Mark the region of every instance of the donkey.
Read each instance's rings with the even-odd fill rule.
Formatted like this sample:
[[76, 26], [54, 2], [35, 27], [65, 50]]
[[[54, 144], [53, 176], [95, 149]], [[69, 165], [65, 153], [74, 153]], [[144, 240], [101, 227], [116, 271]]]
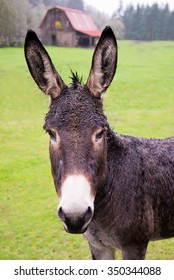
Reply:
[[49, 111], [45, 118], [44, 128], [50, 136], [50, 157], [53, 177], [56, 190], [59, 197], [58, 215], [68, 233], [84, 234], [88, 241], [93, 259], [115, 259], [115, 248], [121, 248], [123, 259], [144, 259], [149, 241], [173, 237], [174, 233], [174, 137], [163, 139], [146, 139], [120, 135], [112, 131], [103, 112], [103, 105], [102, 98], [104, 93], [109, 86], [115, 74], [117, 63], [117, 44], [115, 36], [111, 28], [107, 26], [103, 31], [94, 52], [89, 76], [85, 85], [81, 81], [77, 73], [72, 73], [72, 83], [67, 86], [57, 72], [47, 52], [32, 29], [28, 31], [25, 42], [25, 56], [31, 74], [36, 83], [43, 92], [50, 96], [51, 101]]

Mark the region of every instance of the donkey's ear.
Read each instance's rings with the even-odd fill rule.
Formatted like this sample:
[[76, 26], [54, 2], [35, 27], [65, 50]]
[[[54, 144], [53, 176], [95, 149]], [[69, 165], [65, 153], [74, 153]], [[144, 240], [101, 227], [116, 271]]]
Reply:
[[112, 30], [108, 25], [103, 31], [100, 38], [93, 55], [92, 63], [90, 73], [86, 84], [90, 90], [93, 95], [97, 97], [101, 97], [102, 95], [106, 90], [110, 84], [115, 74], [117, 63], [117, 44], [115, 36]]
[[55, 68], [47, 52], [38, 38], [35, 32], [31, 30], [29, 30], [26, 36], [24, 50], [25, 48], [25, 55], [28, 66], [29, 69], [32, 76], [36, 83], [39, 87], [45, 94], [49, 95], [53, 98], [58, 97], [65, 86], [65, 85], [63, 81], [55, 69]]

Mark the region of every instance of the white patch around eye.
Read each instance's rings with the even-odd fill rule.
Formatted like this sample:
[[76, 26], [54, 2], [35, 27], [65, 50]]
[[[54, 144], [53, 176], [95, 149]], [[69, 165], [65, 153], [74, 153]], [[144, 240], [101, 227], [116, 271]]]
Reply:
[[61, 142], [59, 134], [57, 130], [53, 129], [51, 129], [51, 133], [52, 131], [54, 135], [54, 137], [50, 137], [50, 141], [51, 145], [56, 147], [57, 148], [61, 147], [60, 146], [60, 142]]
[[68, 214], [73, 216], [74, 219], [87, 211], [87, 210], [89, 206], [93, 212], [94, 208], [94, 196], [91, 191], [91, 187], [90, 183], [87, 178], [83, 175], [69, 175], [65, 180], [61, 188], [61, 194], [60, 199], [59, 208], [62, 207], [63, 211]]
[[103, 132], [104, 134], [103, 130], [104, 129], [100, 127], [98, 128], [94, 131], [94, 132], [92, 136], [92, 141], [94, 148], [94, 150], [98, 150], [99, 146], [100, 148], [100, 143], [102, 142], [103, 138], [103, 134], [100, 136], [102, 137], [97, 139], [97, 135]]

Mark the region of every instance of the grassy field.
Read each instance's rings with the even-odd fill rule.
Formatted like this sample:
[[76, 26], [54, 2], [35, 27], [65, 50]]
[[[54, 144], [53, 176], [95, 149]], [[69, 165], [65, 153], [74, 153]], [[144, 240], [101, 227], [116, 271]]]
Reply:
[[[81, 235], [71, 235], [64, 232], [62, 225], [56, 217], [57, 199], [51, 176], [48, 149], [48, 136], [43, 132], [42, 127], [45, 115], [48, 109], [48, 99], [38, 90], [30, 76], [25, 62], [22, 49], [0, 49], [0, 175], [0, 259], [90, 259], [90, 255], [87, 242]], [[162, 138], [174, 135], [174, 42], [161, 42], [141, 43], [120, 41], [119, 46], [119, 56], [117, 74], [104, 99], [105, 107], [105, 112], [112, 127], [120, 133], [146, 137], [157, 137]], [[87, 78], [91, 61], [92, 50], [85, 49], [51, 48], [47, 48], [64, 81], [69, 83], [70, 67], [83, 75], [85, 82]], [[148, 248], [147, 259], [174, 259], [174, 239], [167, 240], [150, 243]], [[121, 258], [119, 250], [116, 257]]]

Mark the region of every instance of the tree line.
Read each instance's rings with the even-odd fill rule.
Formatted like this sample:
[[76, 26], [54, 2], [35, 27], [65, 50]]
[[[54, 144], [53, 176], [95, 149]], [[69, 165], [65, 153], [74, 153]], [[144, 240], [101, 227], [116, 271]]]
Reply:
[[135, 8], [132, 4], [124, 8], [121, 0], [120, 3], [119, 8], [115, 11], [111, 17], [90, 6], [85, 5], [84, 0], [75, 0], [77, 1], [68, 0], [0, 0], [0, 46], [22, 46], [27, 29], [33, 29], [37, 32], [39, 32], [39, 24], [47, 10], [47, 9], [56, 5], [86, 11], [92, 17], [97, 27], [101, 30], [107, 25], [111, 25], [119, 39], [140, 40], [174, 40], [174, 11], [170, 11], [168, 5], [159, 8], [158, 4], [154, 4], [151, 6], [137, 5]]
[[154, 4], [151, 6], [147, 5], [147, 6], [142, 5], [142, 6], [138, 5], [134, 8], [132, 5], [128, 6], [121, 17], [124, 25], [124, 39], [139, 40], [174, 40], [174, 11], [170, 11], [167, 3], [163, 8], [158, 6], [158, 4]]

